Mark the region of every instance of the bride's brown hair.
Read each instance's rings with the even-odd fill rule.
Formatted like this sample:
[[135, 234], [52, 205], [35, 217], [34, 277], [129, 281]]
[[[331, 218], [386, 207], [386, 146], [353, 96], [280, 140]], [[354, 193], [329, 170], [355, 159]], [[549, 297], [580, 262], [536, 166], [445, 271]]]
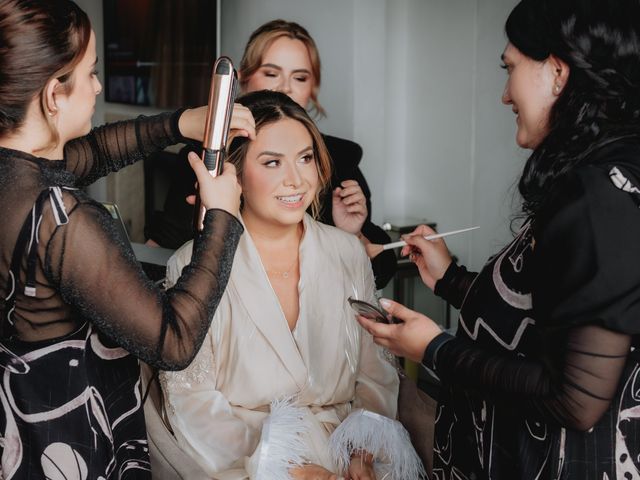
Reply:
[[[235, 100], [249, 109], [254, 116], [256, 132], [266, 125], [288, 118], [299, 122], [308, 130], [313, 142], [314, 158], [317, 166], [319, 179], [319, 186], [311, 206], [313, 218], [318, 218], [321, 211], [320, 195], [328, 187], [331, 176], [331, 160], [321, 133], [304, 108], [299, 105], [284, 93], [266, 90], [249, 93]], [[249, 142], [245, 137], [236, 137], [230, 146], [228, 161], [234, 164], [239, 178], [242, 178], [243, 165], [247, 153]]]

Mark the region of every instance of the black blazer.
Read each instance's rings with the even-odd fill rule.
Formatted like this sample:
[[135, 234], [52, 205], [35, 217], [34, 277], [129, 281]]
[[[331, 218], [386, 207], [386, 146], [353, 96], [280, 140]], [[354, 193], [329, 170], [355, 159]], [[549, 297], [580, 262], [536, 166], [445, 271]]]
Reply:
[[[361, 231], [363, 235], [373, 243], [378, 244], [390, 243], [391, 239], [384, 230], [371, 222], [371, 193], [367, 183], [359, 167], [363, 152], [362, 148], [356, 143], [345, 139], [323, 134], [323, 138], [332, 159], [332, 176], [329, 188], [321, 198], [322, 209], [319, 220], [327, 225], [334, 225], [332, 214], [332, 192], [344, 180], [356, 180], [362, 189], [365, 196], [368, 214]], [[372, 259], [372, 266], [376, 282], [376, 288], [380, 289], [387, 285], [395, 273], [397, 266], [397, 260], [395, 254], [392, 250], [387, 250]]]

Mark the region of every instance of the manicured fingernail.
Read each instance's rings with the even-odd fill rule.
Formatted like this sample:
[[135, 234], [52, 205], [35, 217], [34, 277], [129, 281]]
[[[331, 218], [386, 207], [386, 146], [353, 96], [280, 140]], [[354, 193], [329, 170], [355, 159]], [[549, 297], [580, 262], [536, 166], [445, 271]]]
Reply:
[[383, 308], [384, 307], [385, 309], [390, 307], [392, 302], [386, 299], [382, 298], [379, 300], [379, 302]]

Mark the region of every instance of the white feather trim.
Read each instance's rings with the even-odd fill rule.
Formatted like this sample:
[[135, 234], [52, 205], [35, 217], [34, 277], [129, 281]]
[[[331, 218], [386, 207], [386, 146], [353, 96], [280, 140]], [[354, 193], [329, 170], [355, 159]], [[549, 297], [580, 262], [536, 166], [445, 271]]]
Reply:
[[296, 466], [301, 466], [304, 462], [305, 444], [303, 438], [308, 428], [304, 421], [305, 409], [292, 405], [292, 399], [273, 400], [271, 407], [271, 414], [264, 420], [261, 436], [256, 480], [290, 480], [289, 469]]
[[352, 453], [356, 451], [365, 451], [373, 455], [375, 461], [388, 464], [389, 472], [385, 480], [416, 480], [427, 477], [424, 467], [413, 447], [408, 433], [399, 422], [372, 412], [364, 410], [356, 410], [345, 419], [332, 434], [329, 440], [329, 450], [333, 460], [341, 472], [346, 472], [349, 466]]

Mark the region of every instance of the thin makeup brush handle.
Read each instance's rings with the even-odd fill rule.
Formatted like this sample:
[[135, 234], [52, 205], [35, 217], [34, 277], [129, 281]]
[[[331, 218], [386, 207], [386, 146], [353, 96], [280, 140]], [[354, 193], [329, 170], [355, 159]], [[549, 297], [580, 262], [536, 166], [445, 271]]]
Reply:
[[[447, 232], [445, 232], [422, 237], [426, 240], [432, 240], [452, 235], [466, 232], [481, 228], [478, 226], [471, 227]], [[405, 240], [399, 241], [383, 245], [383, 250], [388, 250], [390, 249], [402, 247], [407, 245]]]

